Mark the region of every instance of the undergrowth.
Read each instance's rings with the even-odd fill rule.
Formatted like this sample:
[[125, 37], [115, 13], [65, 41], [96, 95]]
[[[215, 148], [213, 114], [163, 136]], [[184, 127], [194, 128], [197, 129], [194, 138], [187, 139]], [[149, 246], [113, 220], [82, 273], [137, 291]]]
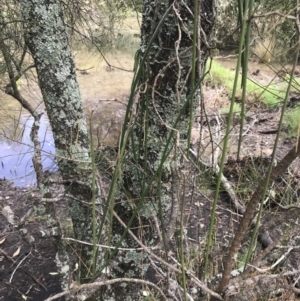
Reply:
[[[253, 193], [253, 192], [261, 180], [266, 174], [269, 163], [268, 158], [258, 158], [246, 157], [241, 162], [228, 162], [224, 170], [224, 175], [229, 178], [234, 188], [236, 194], [243, 204], [247, 204]], [[295, 205], [295, 204], [299, 198], [299, 190], [300, 186], [299, 179], [290, 170], [275, 183], [271, 186], [264, 201], [264, 205], [265, 209], [270, 209], [275, 207]]]

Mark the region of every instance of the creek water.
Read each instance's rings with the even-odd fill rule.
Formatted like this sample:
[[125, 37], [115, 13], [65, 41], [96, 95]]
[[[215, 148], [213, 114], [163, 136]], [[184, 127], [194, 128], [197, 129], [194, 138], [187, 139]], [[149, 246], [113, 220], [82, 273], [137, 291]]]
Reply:
[[[0, 143], [1, 152], [0, 157], [1, 164], [0, 171], [1, 178], [3, 178], [11, 180], [18, 186], [32, 185], [36, 183], [36, 178], [32, 163], [33, 149], [33, 144], [30, 138], [30, 133], [33, 122], [33, 118], [29, 115], [25, 113], [21, 115], [19, 125], [22, 129], [23, 134], [21, 136], [18, 140], [6, 139], [4, 138]], [[41, 141], [43, 169], [54, 171], [56, 168], [54, 157], [55, 152], [54, 143], [52, 132], [49, 126], [49, 122], [47, 116], [43, 115], [41, 119], [41, 125], [39, 131], [39, 140]]]
[[[75, 62], [78, 69], [77, 76], [81, 92], [82, 99], [86, 110], [87, 119], [92, 125], [93, 135], [96, 145], [116, 145], [120, 131], [121, 126], [126, 109], [127, 100], [133, 75], [133, 72], [124, 71], [124, 69], [129, 70], [133, 68], [133, 55], [120, 55], [109, 58], [109, 63], [120, 68], [108, 68], [99, 55], [78, 51], [75, 58]], [[30, 139], [30, 131], [32, 120], [25, 111], [20, 109], [20, 105], [13, 98], [0, 92], [0, 178], [5, 178], [11, 180], [18, 186], [35, 185], [35, 174], [32, 167], [32, 143]], [[55, 152], [52, 134], [46, 114], [43, 115], [39, 133], [39, 137], [42, 144], [43, 156], [43, 168], [52, 170], [56, 168], [54, 157]], [[25, 94], [32, 104], [36, 105], [40, 111], [44, 111], [43, 107], [38, 107], [38, 103], [41, 103], [41, 97], [35, 79], [21, 85], [21, 92]], [[273, 77], [268, 66], [252, 62], [249, 67], [249, 74], [258, 69], [262, 70], [259, 76], [261, 76], [261, 81], [268, 81]], [[232, 70], [236, 68], [236, 58], [217, 60], [225, 67]], [[13, 139], [11, 133], [16, 128], [23, 130], [23, 135], [18, 139]], [[93, 109], [95, 114], [90, 115]], [[86, 70], [86, 72], [79, 71]]]
[[[127, 98], [129, 94], [133, 73], [115, 68], [106, 69], [106, 66], [99, 55], [78, 51], [75, 58], [76, 66], [79, 70], [77, 76], [84, 105], [87, 117], [87, 122], [92, 124], [93, 137], [97, 145], [115, 145], [119, 136], [121, 124], [126, 110]], [[33, 121], [33, 119], [26, 110], [22, 109], [16, 100], [0, 91], [0, 179], [5, 179], [13, 181], [16, 186], [36, 185], [36, 178], [32, 162], [33, 148], [33, 144], [30, 138], [30, 132]], [[21, 94], [40, 112], [44, 112], [41, 121], [39, 132], [39, 137], [42, 149], [42, 153], [43, 169], [52, 171], [56, 169], [54, 141], [48, 118], [42, 103], [42, 99], [35, 78], [21, 80], [20, 87]], [[132, 69], [133, 63], [133, 55], [122, 55], [121, 56], [108, 58], [111, 65], [115, 65], [128, 70]], [[93, 115], [90, 114], [93, 109], [94, 111]]]

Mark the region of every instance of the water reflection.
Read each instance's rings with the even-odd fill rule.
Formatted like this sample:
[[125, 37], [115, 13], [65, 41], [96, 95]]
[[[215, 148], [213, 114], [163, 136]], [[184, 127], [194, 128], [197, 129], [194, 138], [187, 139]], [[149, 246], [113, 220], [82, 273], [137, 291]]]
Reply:
[[[0, 177], [13, 181], [15, 185], [21, 186], [32, 185], [36, 184], [36, 178], [32, 163], [33, 149], [33, 144], [30, 138], [30, 133], [33, 122], [33, 118], [28, 115], [22, 115], [21, 120], [20, 120], [23, 127], [24, 131], [21, 141], [6, 140], [1, 142], [1, 147], [0, 160], [1, 164], [0, 169]], [[53, 135], [49, 125], [47, 116], [43, 115], [41, 119], [41, 124], [39, 132], [39, 138], [42, 144], [42, 161], [44, 170], [50, 169], [51, 170], [55, 170], [55, 165], [54, 156], [55, 152]]]
[[[19, 124], [17, 129], [18, 135], [14, 135], [13, 127], [11, 121], [3, 131], [7, 135], [0, 135], [1, 140], [0, 143], [0, 178], [4, 178], [13, 181], [15, 185], [19, 186], [32, 185], [36, 184], [36, 176], [34, 171], [32, 162], [33, 150], [33, 144], [30, 138], [31, 127], [33, 123], [33, 119], [30, 115], [23, 112], [20, 118], [16, 124]], [[91, 121], [95, 148], [96, 147], [108, 145], [113, 146], [117, 145], [122, 123], [125, 113], [124, 104], [112, 101], [102, 100], [99, 105], [100, 109], [95, 111], [92, 116], [88, 114], [88, 125]], [[56, 170], [54, 155], [55, 153], [54, 140], [47, 116], [44, 114], [40, 120], [39, 139], [41, 143], [43, 169], [52, 171]], [[17, 138], [13, 139], [14, 136], [20, 136], [19, 141]]]
[[[13, 181], [16, 186], [36, 185], [36, 176], [34, 171], [32, 162], [33, 150], [33, 144], [30, 138], [31, 129], [33, 122], [33, 118], [27, 114], [22, 114], [20, 118], [20, 123], [17, 131], [22, 133], [20, 140], [0, 136], [7, 139], [1, 139], [0, 144], [1, 153], [0, 154], [0, 178], [4, 178]], [[88, 116], [88, 125], [91, 121], [95, 148], [96, 147], [109, 145], [116, 146], [120, 134], [121, 126], [125, 113], [124, 105], [116, 102], [105, 101], [101, 101], [101, 108], [100, 112], [96, 111], [93, 116]], [[39, 133], [39, 140], [41, 144], [43, 169], [53, 171], [57, 169], [54, 157], [55, 153], [54, 140], [47, 116], [44, 114], [41, 119]], [[14, 136], [12, 132], [6, 136]]]
[[[102, 145], [116, 145], [119, 136], [121, 125], [126, 109], [127, 99], [125, 96], [129, 94], [133, 73], [122, 71], [120, 68], [110, 72], [107, 72], [105, 63], [101, 58], [100, 54], [92, 54], [82, 51], [78, 51], [75, 59], [77, 68], [82, 69], [89, 69], [87, 73], [78, 72], [77, 77], [81, 92], [82, 99], [86, 110], [88, 125], [92, 120], [92, 128], [95, 141], [95, 146]], [[36, 181], [32, 163], [33, 145], [30, 139], [30, 132], [33, 119], [21, 109], [20, 104], [9, 96], [0, 91], [0, 178], [4, 178], [12, 180], [17, 186], [34, 185]], [[44, 170], [55, 168], [53, 137], [49, 125], [48, 119], [43, 115], [39, 132], [39, 138], [42, 143], [43, 164]], [[35, 79], [31, 80], [26, 79], [20, 85], [21, 93], [34, 106], [40, 111], [43, 109], [40, 105], [42, 99]], [[120, 66], [125, 69], [130, 70], [133, 65], [133, 55], [122, 55], [122, 56], [109, 58], [110, 63], [116, 66]], [[14, 130], [17, 126], [20, 133], [19, 117], [24, 128], [24, 135], [18, 142], [11, 139], [5, 139], [2, 134], [3, 130], [6, 134], [4, 136], [14, 136]], [[91, 116], [91, 111], [96, 108], [93, 116]]]

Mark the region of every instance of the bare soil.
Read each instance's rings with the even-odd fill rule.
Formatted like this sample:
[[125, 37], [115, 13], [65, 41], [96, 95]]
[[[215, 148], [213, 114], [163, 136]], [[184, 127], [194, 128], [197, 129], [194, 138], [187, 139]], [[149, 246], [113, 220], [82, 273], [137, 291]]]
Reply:
[[[50, 235], [51, 227], [44, 205], [39, 202], [41, 197], [37, 189], [33, 187], [25, 188], [14, 187], [9, 181], [0, 180], [0, 201], [2, 213], [0, 216], [0, 301], [24, 301], [24, 300], [37, 301], [44, 300], [50, 296], [61, 291], [58, 275], [55, 262], [55, 255], [54, 238]], [[56, 300], [64, 301], [64, 297]]]

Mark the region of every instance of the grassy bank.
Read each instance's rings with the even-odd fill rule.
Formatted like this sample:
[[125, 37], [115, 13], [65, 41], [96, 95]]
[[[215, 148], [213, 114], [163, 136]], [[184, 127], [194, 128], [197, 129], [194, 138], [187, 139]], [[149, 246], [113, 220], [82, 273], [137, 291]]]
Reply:
[[[247, 79], [247, 87], [246, 106], [249, 108], [256, 104], [257, 105], [263, 104], [270, 108], [281, 105], [285, 96], [285, 92], [287, 87], [287, 80], [276, 84], [272, 83], [265, 85], [250, 79]], [[207, 68], [210, 68], [208, 76], [204, 80], [213, 87], [223, 86], [228, 90], [230, 96], [232, 91], [235, 75], [235, 71], [224, 67], [217, 61], [213, 60], [212, 62], [207, 64]], [[298, 126], [300, 123], [300, 107], [287, 109], [285, 121], [285, 125], [289, 131], [288, 136], [297, 136]], [[239, 114], [240, 108], [239, 102], [242, 94], [242, 89], [237, 90], [236, 98], [237, 102], [234, 106], [234, 112]], [[221, 109], [221, 114], [227, 114], [229, 111], [229, 107], [225, 107]], [[293, 90], [297, 90], [298, 81], [295, 78], [295, 82]], [[239, 79], [238, 87], [241, 87], [241, 76], [240, 74]]]
[[[261, 102], [269, 106], [273, 106], [277, 105], [281, 103], [285, 95], [284, 91], [280, 89], [273, 84], [266, 86], [252, 80], [248, 79], [247, 82], [247, 92], [248, 98], [254, 100], [254, 98], [257, 102]], [[210, 81], [212, 86], [218, 86], [222, 85], [231, 91], [232, 89], [235, 76], [235, 71], [228, 69], [224, 67], [217, 61], [213, 60], [211, 64], [208, 64], [208, 67], [211, 66], [208, 77], [205, 79]], [[241, 74], [239, 77], [239, 82], [238, 86], [241, 86]], [[241, 94], [241, 89], [239, 89], [237, 95]]]

